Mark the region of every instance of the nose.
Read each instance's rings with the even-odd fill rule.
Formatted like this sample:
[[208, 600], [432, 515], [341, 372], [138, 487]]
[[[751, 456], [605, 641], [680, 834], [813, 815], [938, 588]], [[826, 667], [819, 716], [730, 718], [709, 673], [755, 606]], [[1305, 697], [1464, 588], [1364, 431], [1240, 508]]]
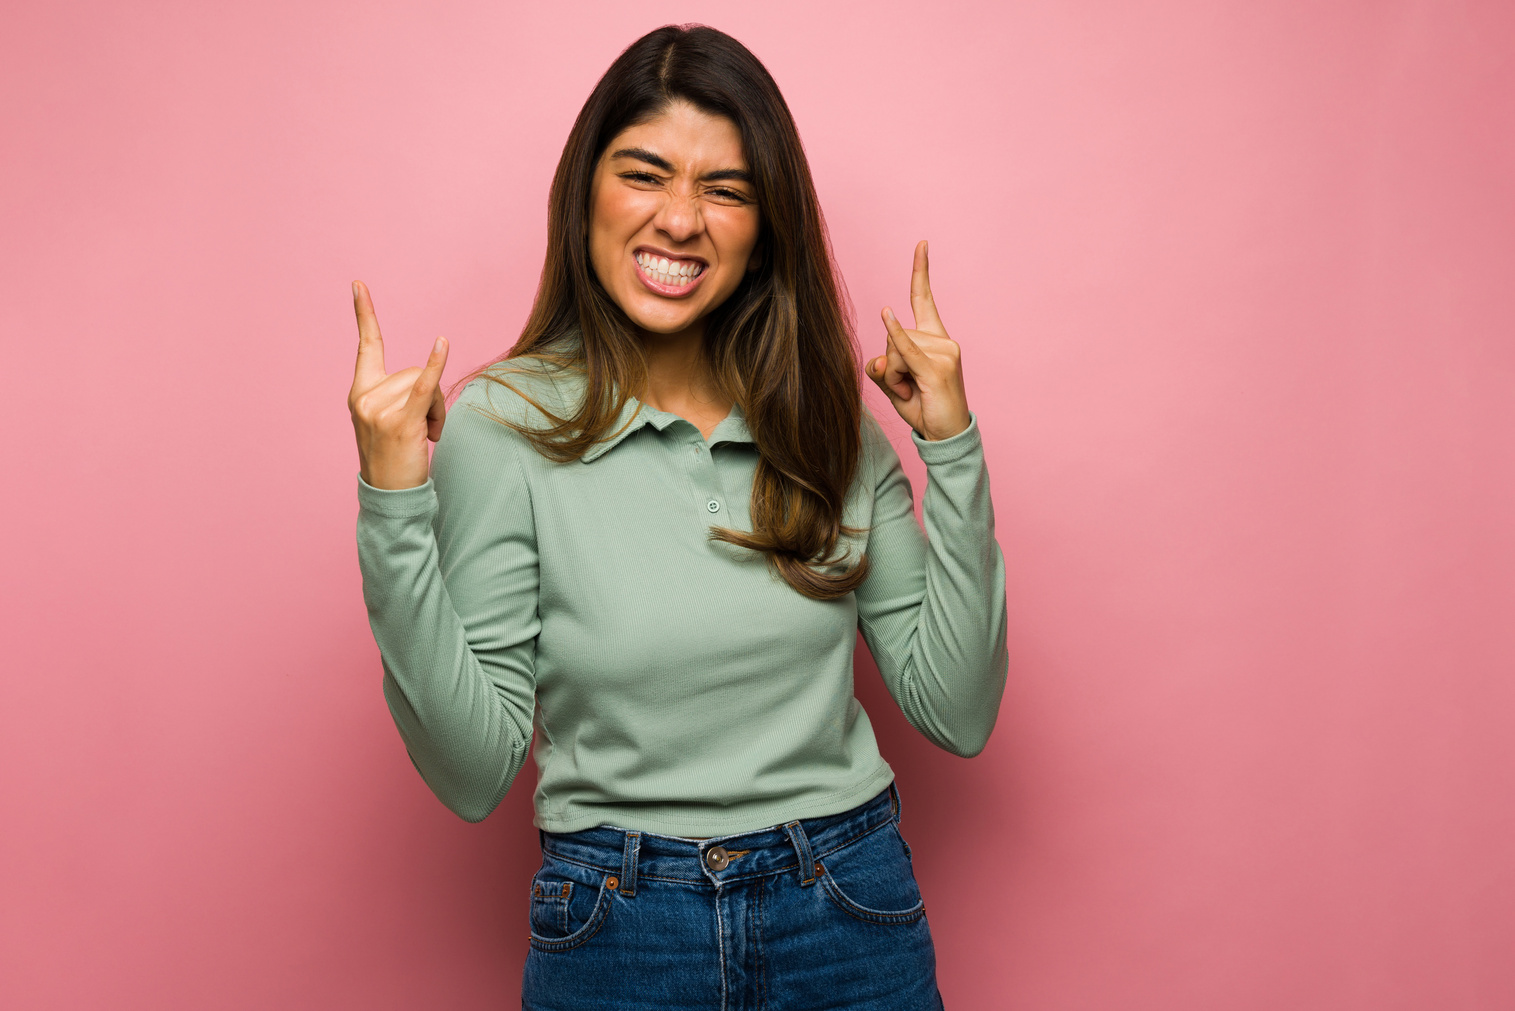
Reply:
[[691, 193], [671, 192], [653, 221], [654, 227], [666, 234], [673, 242], [682, 243], [699, 234], [703, 227], [702, 218], [697, 201]]

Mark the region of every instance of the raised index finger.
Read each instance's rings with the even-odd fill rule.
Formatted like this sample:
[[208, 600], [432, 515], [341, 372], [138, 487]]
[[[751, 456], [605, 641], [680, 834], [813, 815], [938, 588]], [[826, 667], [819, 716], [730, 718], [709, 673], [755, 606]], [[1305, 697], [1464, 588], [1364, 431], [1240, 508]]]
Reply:
[[930, 288], [928, 260], [928, 245], [926, 240], [921, 240], [915, 250], [911, 283], [911, 303], [915, 321], [915, 329], [940, 335], [946, 336], [945, 330], [938, 314]]
[[359, 340], [355, 370], [355, 385], [369, 386], [381, 380], [387, 375], [384, 364], [383, 342], [370, 294], [363, 282], [353, 281], [354, 306], [359, 332]]

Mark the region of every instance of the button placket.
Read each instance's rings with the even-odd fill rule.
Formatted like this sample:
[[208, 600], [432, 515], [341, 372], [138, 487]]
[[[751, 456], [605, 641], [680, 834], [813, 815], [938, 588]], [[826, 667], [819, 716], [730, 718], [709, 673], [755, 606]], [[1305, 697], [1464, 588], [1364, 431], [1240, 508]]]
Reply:
[[723, 497], [719, 489], [719, 480], [711, 448], [701, 438], [691, 444], [693, 463], [695, 490], [700, 507], [707, 517], [712, 517], [721, 512], [723, 507]]

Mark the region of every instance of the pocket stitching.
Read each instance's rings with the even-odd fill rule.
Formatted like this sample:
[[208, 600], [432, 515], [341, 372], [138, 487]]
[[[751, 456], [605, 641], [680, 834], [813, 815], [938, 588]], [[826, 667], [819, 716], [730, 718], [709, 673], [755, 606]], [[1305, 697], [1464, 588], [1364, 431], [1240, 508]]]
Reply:
[[857, 919], [867, 922], [884, 925], [899, 925], [908, 923], [918, 919], [924, 915], [924, 902], [923, 898], [907, 910], [895, 912], [876, 910], [863, 906], [846, 896], [829, 871], [822, 863], [821, 879], [825, 886], [828, 895], [843, 911]]
[[603, 881], [598, 892], [596, 904], [584, 926], [577, 931], [562, 938], [545, 938], [528, 929], [529, 943], [538, 950], [556, 952], [572, 949], [585, 943], [599, 931], [608, 915], [611, 900], [608, 896], [609, 890]]
[[547, 910], [543, 917], [558, 923], [558, 928], [565, 937], [569, 934], [569, 904], [574, 882], [565, 880], [559, 883], [561, 887], [557, 895], [544, 895], [540, 893], [541, 884], [534, 881], [531, 917], [535, 920], [539, 904]]

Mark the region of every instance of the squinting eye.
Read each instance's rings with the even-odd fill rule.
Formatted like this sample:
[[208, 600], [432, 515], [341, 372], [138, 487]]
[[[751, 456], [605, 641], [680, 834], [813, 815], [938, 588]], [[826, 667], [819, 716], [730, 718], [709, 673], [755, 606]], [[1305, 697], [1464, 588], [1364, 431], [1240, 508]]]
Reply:
[[648, 173], [640, 172], [629, 172], [627, 173], [622, 173], [622, 178], [648, 183], [657, 183], [658, 181], [656, 177]]
[[727, 189], [719, 189], [710, 191], [714, 195], [728, 199], [733, 199], [745, 202], [746, 198], [744, 195]]

